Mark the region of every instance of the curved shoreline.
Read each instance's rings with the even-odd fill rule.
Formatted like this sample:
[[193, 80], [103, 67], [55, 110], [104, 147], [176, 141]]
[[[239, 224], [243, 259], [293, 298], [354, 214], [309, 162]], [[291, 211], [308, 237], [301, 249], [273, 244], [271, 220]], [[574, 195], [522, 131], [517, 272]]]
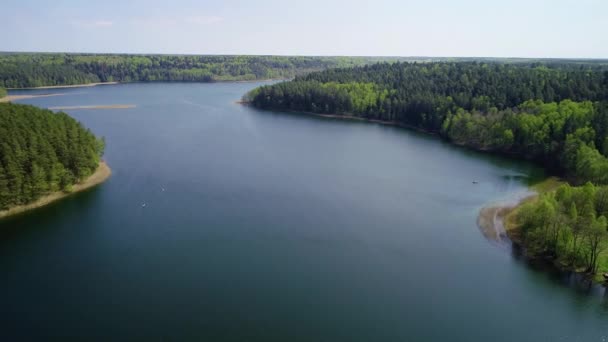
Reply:
[[504, 236], [507, 240], [519, 245], [522, 245], [514, 215], [519, 207], [526, 203], [534, 200], [541, 194], [555, 190], [564, 182], [556, 177], [549, 177], [540, 183], [530, 186], [527, 193], [519, 198], [509, 201], [501, 203], [496, 203], [483, 207], [480, 211], [477, 222], [479, 228], [484, 236], [490, 240], [496, 240], [497, 237]]
[[70, 192], [59, 191], [48, 194], [31, 203], [23, 205], [16, 206], [6, 210], [0, 211], [0, 219], [4, 218], [42, 207], [74, 194], [94, 187], [104, 182], [110, 177], [112, 172], [108, 165], [103, 161], [101, 161], [96, 171], [85, 180], [77, 184], [75, 184]]
[[517, 250], [519, 256], [524, 257], [527, 261], [539, 266], [546, 271], [572, 274], [577, 276], [581, 280], [589, 281], [593, 283], [606, 285], [606, 281], [598, 274], [590, 275], [582, 271], [560, 263], [557, 259], [547, 258], [542, 255], [531, 254], [527, 251], [527, 247], [522, 240], [520, 227], [516, 221], [517, 210], [523, 205], [537, 199], [540, 194], [553, 191], [563, 182], [555, 177], [552, 177], [530, 188], [533, 193], [520, 199], [514, 203], [513, 202], [486, 206], [480, 210], [477, 222], [478, 227], [485, 238], [492, 242], [496, 242], [503, 246], [510, 246], [514, 251]]
[[[254, 106], [251, 101], [241, 99], [236, 101], [235, 104], [247, 106], [263, 111], [276, 112], [276, 111], [297, 114], [333, 119], [348, 121], [355, 121], [373, 123], [389, 126], [393, 126], [407, 129], [430, 135], [439, 136], [439, 132], [423, 129], [415, 126], [397, 122], [377, 119], [372, 119], [347, 113], [343, 114], [328, 114], [290, 110], [279, 110], [259, 108]], [[461, 146], [458, 143], [453, 145]], [[474, 149], [474, 150], [483, 151], [483, 150]]]
[[84, 110], [105, 109], [127, 109], [134, 108], [137, 106], [133, 104], [113, 104], [111, 105], [91, 105], [69, 106], [64, 106], [48, 107], [49, 110]]
[[240, 80], [222, 80], [200, 81], [167, 81], [163, 80], [155, 81], [143, 81], [121, 82], [117, 81], [107, 82], [101, 82], [67, 85], [44, 86], [34, 87], [12, 88], [5, 88], [8, 90], [29, 90], [52, 89], [74, 88], [87, 87], [101, 86], [106, 85], [113, 85], [129, 83], [254, 83], [259, 82], [282, 81], [288, 81], [293, 78], [268, 78], [266, 79]]
[[538, 193], [534, 193], [520, 199], [514, 203], [514, 202], [483, 207], [480, 211], [477, 221], [477, 224], [481, 232], [485, 238], [491, 241], [505, 243], [513, 243], [521, 246], [521, 240], [516, 226], [513, 221], [514, 217], [512, 214], [515, 213], [518, 208], [525, 203], [535, 199], [538, 195]]
[[0, 98], [0, 103], [5, 102], [9, 102], [27, 99], [49, 97], [67, 95], [63, 93], [52, 94], [51, 92], [51, 94], [47, 94], [27, 95], [8, 95], [4, 97]]
[[65, 85], [45, 86], [35, 87], [13, 88], [7, 88], [7, 90], [25, 90], [46, 89], [55, 89], [70, 88], [87, 87], [91, 87], [101, 85], [110, 85], [119, 84], [119, 82], [97, 82], [95, 83], [76, 84], [72, 85]]

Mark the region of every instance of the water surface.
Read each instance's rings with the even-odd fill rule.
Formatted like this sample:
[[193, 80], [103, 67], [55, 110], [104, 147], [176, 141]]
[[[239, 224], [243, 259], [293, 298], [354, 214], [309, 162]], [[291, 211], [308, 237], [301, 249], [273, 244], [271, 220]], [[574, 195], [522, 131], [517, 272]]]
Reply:
[[68, 110], [70, 114], [107, 140], [106, 160], [115, 173], [104, 185], [31, 213], [0, 221], [0, 340], [50, 339], [103, 340], [317, 341], [602, 341], [608, 336], [608, 309], [602, 294], [589, 295], [584, 289], [575, 291], [485, 240], [476, 226], [477, 213], [485, 204], [525, 193], [527, 185], [543, 177], [542, 172], [530, 164], [472, 152], [443, 143], [435, 137], [384, 125], [325, 119], [294, 114], [263, 112], [234, 103], [256, 83], [185, 84], [157, 83], [30, 91], [26, 93], [63, 93], [67, 95], [20, 101], [45, 107], [134, 104], [136, 108], [111, 110]]

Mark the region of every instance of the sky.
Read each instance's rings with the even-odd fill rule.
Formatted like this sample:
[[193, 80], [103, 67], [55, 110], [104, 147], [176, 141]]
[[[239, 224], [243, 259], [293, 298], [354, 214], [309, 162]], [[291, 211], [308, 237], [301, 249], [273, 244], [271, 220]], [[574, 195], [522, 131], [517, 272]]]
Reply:
[[312, 55], [406, 56], [608, 58], [608, 0], [346, 0], [263, 0], [245, 1], [223, 0], [108, 0], [98, 1], [76, 0], [2, 0], [0, 17], [3, 26], [0, 51], [81, 52], [116, 53]]

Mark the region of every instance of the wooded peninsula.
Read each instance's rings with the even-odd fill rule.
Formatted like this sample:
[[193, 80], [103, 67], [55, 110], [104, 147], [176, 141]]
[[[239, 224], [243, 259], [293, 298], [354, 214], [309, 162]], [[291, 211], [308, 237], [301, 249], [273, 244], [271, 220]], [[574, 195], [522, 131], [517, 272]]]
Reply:
[[[106, 165], [100, 163], [104, 150], [105, 142], [68, 115], [62, 112], [55, 113], [49, 110], [41, 109], [33, 106], [8, 103], [0, 103], [0, 214], [15, 208], [29, 205], [46, 196], [54, 194], [53, 199], [61, 198], [56, 193], [70, 193], [97, 184], [108, 177], [110, 172]], [[88, 181], [93, 174], [95, 179]]]
[[550, 62], [514, 63], [461, 62], [403, 63], [397, 62], [328, 70], [297, 77], [292, 81], [256, 88], [244, 97], [245, 101], [260, 109], [303, 112], [378, 121], [406, 126], [434, 133], [453, 143], [474, 149], [504, 154], [535, 161], [553, 173], [564, 177], [575, 186], [565, 185], [556, 190], [549, 191], [518, 209], [515, 222], [516, 230], [511, 229], [530, 256], [552, 259], [558, 267], [593, 275], [608, 271], [608, 256], [605, 252], [608, 247], [608, 137], [608, 65], [604, 63], [587, 63]]

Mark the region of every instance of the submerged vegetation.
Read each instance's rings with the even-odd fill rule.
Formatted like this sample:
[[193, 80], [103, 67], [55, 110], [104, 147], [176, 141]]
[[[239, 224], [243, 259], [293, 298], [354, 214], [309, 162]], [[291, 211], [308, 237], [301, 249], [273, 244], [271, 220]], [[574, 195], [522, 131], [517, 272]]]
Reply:
[[49, 193], [57, 191], [69, 191], [73, 185], [85, 179], [97, 169], [104, 150], [104, 141], [96, 137], [78, 122], [63, 112], [56, 113], [32, 106], [7, 103], [0, 103], [0, 211], [11, 207], [30, 203]]
[[346, 67], [360, 65], [390, 58], [352, 57], [298, 57], [276, 56], [208, 56], [186, 55], [136, 55], [114, 54], [38, 54], [10, 53], [0, 55], [0, 87], [17, 88], [82, 84], [104, 82], [129, 82], [174, 81], [197, 82], [232, 81], [290, 78], [303, 73], [334, 67]]
[[563, 267], [592, 274], [604, 269], [603, 252], [608, 246], [608, 187], [595, 185], [608, 185], [608, 67], [602, 64], [538, 63], [507, 64], [501, 63], [440, 63], [397, 63], [328, 70], [299, 77], [292, 81], [257, 88], [245, 96], [245, 100], [259, 108], [339, 115], [391, 122], [433, 132], [454, 143], [476, 149], [508, 154], [535, 161], [576, 184], [586, 184], [581, 187], [562, 186], [557, 190], [544, 193], [536, 201], [530, 201], [517, 211], [518, 233], [531, 255], [541, 255], [553, 258]]

